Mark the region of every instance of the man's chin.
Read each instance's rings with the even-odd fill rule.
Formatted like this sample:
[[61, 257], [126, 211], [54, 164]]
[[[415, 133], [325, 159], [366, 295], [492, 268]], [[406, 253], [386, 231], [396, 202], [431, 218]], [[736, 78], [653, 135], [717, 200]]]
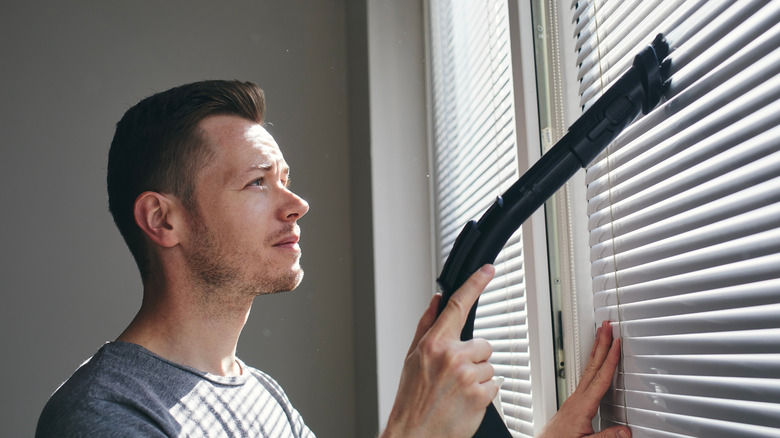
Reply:
[[297, 288], [301, 283], [303, 279], [304, 273], [303, 269], [299, 267], [295, 272], [288, 287], [279, 291], [284, 292], [291, 291]]
[[268, 294], [272, 294], [291, 291], [297, 288], [302, 281], [305, 272], [299, 267], [291, 271], [284, 275], [281, 275], [269, 284], [266, 284], [257, 295]]

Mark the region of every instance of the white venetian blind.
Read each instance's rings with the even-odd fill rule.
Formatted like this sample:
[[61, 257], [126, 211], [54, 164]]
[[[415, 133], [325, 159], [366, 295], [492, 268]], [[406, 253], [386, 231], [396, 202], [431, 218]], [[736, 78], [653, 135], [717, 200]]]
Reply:
[[574, 3], [582, 107], [588, 107], [629, 65], [634, 54], [659, 32], [666, 34], [671, 47], [671, 82], [666, 99], [655, 111], [632, 124], [587, 171], [591, 260], [596, 320], [611, 319], [623, 340], [623, 361], [613, 389], [602, 404], [602, 419], [607, 423], [629, 424], [635, 437], [780, 437], [780, 1], [627, 1], [605, 0]]
[[[430, 11], [434, 181], [433, 186], [437, 214], [436, 223], [439, 270], [443, 265], [457, 236], [468, 220], [477, 219], [518, 177], [518, 171], [507, 2], [491, 0], [464, 1], [430, 0]], [[526, 314], [522, 235], [519, 230], [507, 244], [496, 260], [496, 276], [480, 299], [474, 335], [490, 340], [494, 351], [491, 361], [497, 374], [506, 378], [501, 394], [507, 425], [516, 437], [533, 436], [533, 423]]]

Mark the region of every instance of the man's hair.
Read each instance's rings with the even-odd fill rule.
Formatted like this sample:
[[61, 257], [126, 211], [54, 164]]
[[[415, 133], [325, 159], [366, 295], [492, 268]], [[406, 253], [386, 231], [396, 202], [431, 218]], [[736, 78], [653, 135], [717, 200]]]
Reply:
[[149, 262], [143, 233], [134, 220], [134, 204], [137, 196], [146, 191], [172, 194], [179, 198], [187, 208], [194, 211], [194, 177], [208, 162], [213, 153], [205, 142], [198, 124], [209, 115], [234, 115], [263, 124], [265, 113], [265, 100], [263, 91], [256, 84], [249, 82], [212, 80], [183, 85], [148, 97], [129, 109], [118, 123], [108, 156], [107, 181], [109, 209], [144, 278], [148, 272]]

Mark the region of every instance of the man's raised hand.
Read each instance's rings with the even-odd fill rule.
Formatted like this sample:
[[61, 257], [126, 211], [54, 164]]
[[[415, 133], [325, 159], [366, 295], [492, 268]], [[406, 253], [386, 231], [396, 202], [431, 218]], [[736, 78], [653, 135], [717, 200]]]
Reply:
[[417, 330], [405, 361], [395, 402], [383, 437], [471, 437], [479, 426], [488, 405], [496, 395], [499, 389], [492, 379], [494, 371], [488, 360], [493, 351], [485, 339], [460, 340], [460, 334], [472, 306], [494, 275], [494, 268], [487, 264], [471, 276], [450, 298], [445, 308], [436, 319], [436, 312], [441, 296], [435, 295], [418, 324]]

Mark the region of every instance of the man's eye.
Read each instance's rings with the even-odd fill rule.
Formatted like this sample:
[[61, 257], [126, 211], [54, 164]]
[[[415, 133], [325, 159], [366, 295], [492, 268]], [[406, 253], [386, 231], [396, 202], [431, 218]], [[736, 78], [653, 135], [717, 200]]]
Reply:
[[263, 186], [264, 182], [264, 178], [258, 178], [250, 183], [249, 186]]

